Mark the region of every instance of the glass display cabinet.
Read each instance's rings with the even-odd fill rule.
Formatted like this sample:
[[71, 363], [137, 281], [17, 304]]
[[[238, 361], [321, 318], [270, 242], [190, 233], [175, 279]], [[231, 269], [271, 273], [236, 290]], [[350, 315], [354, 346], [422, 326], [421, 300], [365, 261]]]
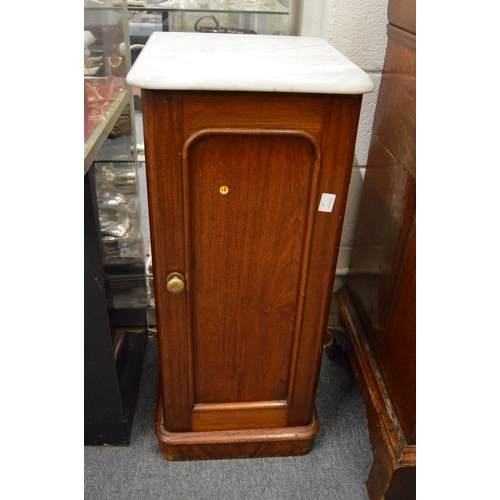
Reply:
[[129, 24], [131, 43], [144, 43], [153, 31], [246, 33], [280, 35], [289, 35], [289, 0], [175, 0], [157, 1], [153, 0], [143, 1], [128, 1], [128, 10], [133, 13]]
[[134, 108], [131, 91], [124, 80], [131, 64], [129, 51], [128, 14], [124, 1], [118, 3], [110, 1], [86, 0], [84, 4], [84, 216], [85, 234], [84, 246], [85, 320], [84, 332], [85, 364], [85, 444], [126, 444], [129, 440], [146, 341], [146, 312], [147, 302], [144, 241], [142, 234], [139, 172], [135, 144]]

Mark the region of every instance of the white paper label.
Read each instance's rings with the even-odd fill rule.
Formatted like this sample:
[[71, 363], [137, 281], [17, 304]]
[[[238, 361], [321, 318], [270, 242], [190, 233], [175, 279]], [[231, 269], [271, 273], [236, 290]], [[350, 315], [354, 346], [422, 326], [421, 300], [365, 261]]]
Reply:
[[319, 206], [318, 211], [325, 212], [332, 212], [336, 196], [335, 194], [323, 193], [320, 202]]

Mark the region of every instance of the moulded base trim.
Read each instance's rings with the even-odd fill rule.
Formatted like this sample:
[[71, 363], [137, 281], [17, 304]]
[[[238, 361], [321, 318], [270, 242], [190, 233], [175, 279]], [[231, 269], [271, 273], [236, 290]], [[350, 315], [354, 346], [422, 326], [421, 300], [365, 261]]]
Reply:
[[310, 452], [314, 445], [315, 438], [319, 430], [319, 421], [315, 408], [312, 421], [308, 426], [226, 431], [183, 432], [167, 432], [163, 426], [163, 406], [159, 392], [157, 403], [155, 429], [158, 441], [159, 453], [164, 459], [174, 461], [225, 459], [294, 456], [304, 455]]

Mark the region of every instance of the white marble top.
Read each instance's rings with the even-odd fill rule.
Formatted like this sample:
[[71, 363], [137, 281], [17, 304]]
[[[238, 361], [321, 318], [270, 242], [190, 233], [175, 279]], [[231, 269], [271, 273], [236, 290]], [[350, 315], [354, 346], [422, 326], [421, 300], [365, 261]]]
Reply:
[[374, 91], [374, 84], [367, 74], [321, 38], [286, 36], [198, 33], [154, 32], [128, 74], [127, 81], [131, 86], [147, 89], [283, 92], [342, 94], [363, 94]]

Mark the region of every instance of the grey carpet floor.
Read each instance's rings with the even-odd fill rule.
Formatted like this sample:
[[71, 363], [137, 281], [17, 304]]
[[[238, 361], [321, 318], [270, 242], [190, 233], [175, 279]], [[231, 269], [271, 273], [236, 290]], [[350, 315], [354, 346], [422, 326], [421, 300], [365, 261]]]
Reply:
[[157, 360], [157, 341], [155, 337], [148, 341], [130, 445], [122, 447], [84, 447], [85, 474], [85, 499], [94, 500], [276, 500], [330, 499], [335, 500], [368, 500], [365, 484], [373, 459], [367, 426], [364, 405], [347, 357], [342, 355], [334, 360], [323, 357], [316, 404], [321, 427], [312, 452], [306, 456], [293, 457], [183, 462], [169, 462], [159, 457], [154, 430], [154, 419], [158, 371]]

